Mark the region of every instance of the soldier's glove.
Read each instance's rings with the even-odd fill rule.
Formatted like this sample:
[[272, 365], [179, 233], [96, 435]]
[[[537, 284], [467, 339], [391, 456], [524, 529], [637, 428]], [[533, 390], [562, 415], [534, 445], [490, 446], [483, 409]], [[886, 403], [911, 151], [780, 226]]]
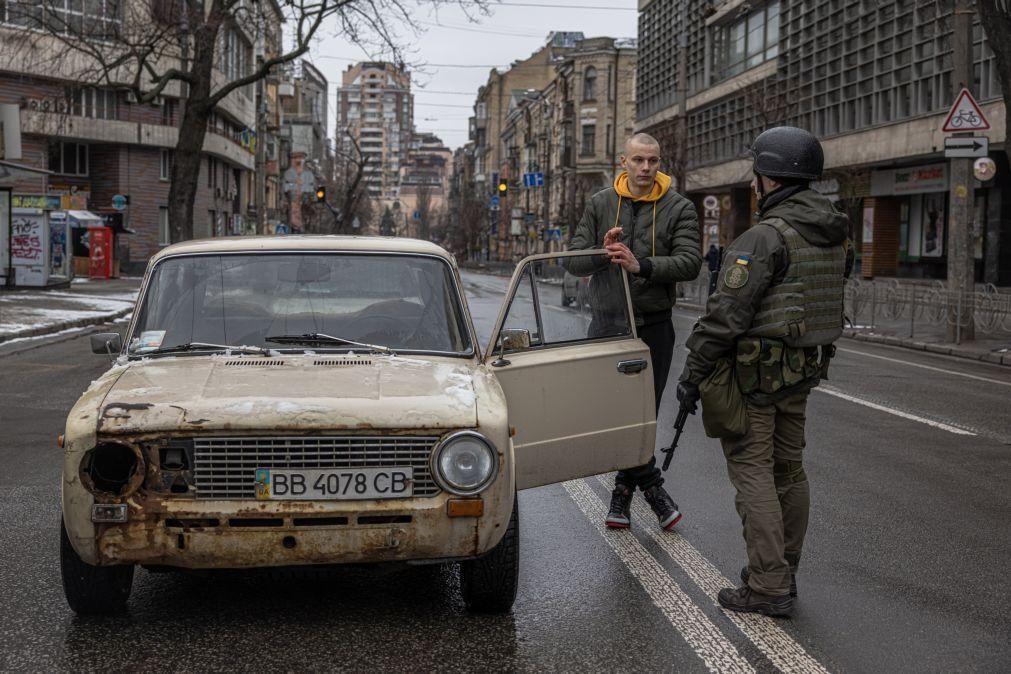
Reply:
[[676, 395], [679, 403], [692, 407], [697, 403], [700, 397], [699, 389], [698, 385], [689, 381], [682, 381], [677, 384]]

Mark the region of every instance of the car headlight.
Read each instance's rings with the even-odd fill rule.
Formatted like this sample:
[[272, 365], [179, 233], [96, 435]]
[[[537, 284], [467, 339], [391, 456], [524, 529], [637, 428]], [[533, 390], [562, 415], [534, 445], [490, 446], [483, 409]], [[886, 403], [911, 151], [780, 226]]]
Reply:
[[445, 490], [458, 495], [468, 495], [477, 493], [486, 487], [493, 479], [497, 471], [497, 454], [489, 441], [480, 434], [472, 431], [461, 431], [445, 437], [436, 448], [433, 457], [433, 472], [437, 481]]

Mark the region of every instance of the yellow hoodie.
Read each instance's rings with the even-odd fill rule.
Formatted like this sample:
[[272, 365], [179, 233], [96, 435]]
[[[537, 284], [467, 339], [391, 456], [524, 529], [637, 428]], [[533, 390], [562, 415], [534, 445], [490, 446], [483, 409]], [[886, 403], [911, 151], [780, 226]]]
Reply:
[[667, 174], [658, 171], [650, 192], [644, 196], [638, 197], [634, 197], [631, 192], [628, 185], [629, 179], [627, 172], [623, 172], [616, 177], [613, 186], [615, 190], [620, 197], [631, 199], [635, 201], [655, 202], [664, 196], [671, 186], [672, 182], [672, 178]]

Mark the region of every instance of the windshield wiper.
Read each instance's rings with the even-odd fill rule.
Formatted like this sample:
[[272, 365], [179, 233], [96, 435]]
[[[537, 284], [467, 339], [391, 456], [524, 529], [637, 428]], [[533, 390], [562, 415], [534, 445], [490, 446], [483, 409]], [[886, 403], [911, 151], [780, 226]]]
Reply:
[[267, 356], [271, 355], [269, 349], [262, 347], [239, 345], [223, 345], [199, 342], [192, 342], [173, 346], [160, 347], [149, 351], [137, 351], [130, 355], [146, 355], [205, 350], [224, 350], [233, 351], [246, 354], [255, 354]]
[[320, 333], [306, 333], [299, 335], [282, 335], [268, 336], [263, 339], [268, 342], [282, 344], [306, 344], [310, 345], [331, 344], [338, 344], [363, 347], [376, 352], [396, 355], [394, 351], [389, 347], [360, 342], [344, 338], [336, 337]]

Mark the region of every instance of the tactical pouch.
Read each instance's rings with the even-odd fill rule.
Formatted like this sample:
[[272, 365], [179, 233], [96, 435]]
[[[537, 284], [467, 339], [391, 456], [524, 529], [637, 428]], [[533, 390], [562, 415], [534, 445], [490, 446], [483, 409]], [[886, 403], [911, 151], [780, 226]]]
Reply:
[[795, 347], [785, 347], [782, 368], [782, 378], [784, 387], [790, 387], [798, 384], [802, 382], [806, 379], [805, 372], [805, 364], [806, 354], [804, 349]]
[[713, 371], [699, 386], [703, 426], [708, 437], [717, 438], [734, 438], [742, 436], [748, 432], [747, 407], [730, 359], [725, 358], [718, 361]]
[[776, 392], [783, 388], [783, 357], [784, 345], [780, 340], [762, 338], [761, 343], [761, 350], [759, 360], [759, 389], [762, 393], [771, 394]]
[[805, 379], [812, 379], [820, 375], [820, 367], [818, 351], [818, 347], [808, 347], [804, 349], [805, 357], [804, 369]]
[[761, 339], [756, 337], [741, 337], [737, 343], [735, 370], [741, 394], [748, 395], [758, 390], [760, 381], [759, 372], [759, 358], [761, 354]]
[[820, 375], [821, 379], [828, 379], [829, 367], [831, 359], [836, 355], [836, 348], [834, 344], [821, 346], [821, 352]]

